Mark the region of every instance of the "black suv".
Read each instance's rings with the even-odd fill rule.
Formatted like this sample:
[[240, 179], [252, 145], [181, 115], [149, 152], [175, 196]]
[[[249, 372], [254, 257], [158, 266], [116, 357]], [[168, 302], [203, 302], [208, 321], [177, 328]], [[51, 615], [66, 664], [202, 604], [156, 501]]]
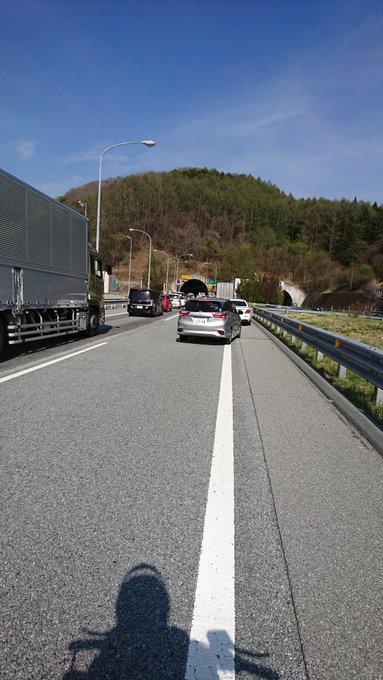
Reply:
[[129, 295], [128, 309], [129, 315], [148, 315], [155, 316], [163, 314], [163, 308], [162, 299], [159, 293], [151, 289], [131, 289]]

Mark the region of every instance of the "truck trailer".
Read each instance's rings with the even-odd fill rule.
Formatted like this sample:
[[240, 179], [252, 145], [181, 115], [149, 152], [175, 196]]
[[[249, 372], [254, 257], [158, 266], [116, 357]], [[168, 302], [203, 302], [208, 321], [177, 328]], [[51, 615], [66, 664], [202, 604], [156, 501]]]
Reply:
[[104, 322], [103, 287], [102, 263], [95, 249], [89, 244], [87, 219], [76, 211], [53, 199], [4, 171], [0, 169], [0, 356], [7, 344], [11, 345], [81, 332], [94, 336], [98, 326]]
[[217, 282], [216, 287], [217, 292], [216, 293], [216, 297], [221, 298], [226, 298], [230, 299], [234, 298], [235, 292], [234, 287], [234, 283], [232, 282]]

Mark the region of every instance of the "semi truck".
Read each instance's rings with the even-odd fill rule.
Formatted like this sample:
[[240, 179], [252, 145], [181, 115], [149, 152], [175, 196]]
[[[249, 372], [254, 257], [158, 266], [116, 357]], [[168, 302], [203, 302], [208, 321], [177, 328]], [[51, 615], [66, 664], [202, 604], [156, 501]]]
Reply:
[[104, 322], [105, 315], [103, 301], [103, 275], [101, 259], [96, 251], [89, 243], [87, 219], [81, 214], [4, 171], [0, 169], [0, 356], [7, 346], [54, 337], [78, 333], [95, 334], [98, 326]]

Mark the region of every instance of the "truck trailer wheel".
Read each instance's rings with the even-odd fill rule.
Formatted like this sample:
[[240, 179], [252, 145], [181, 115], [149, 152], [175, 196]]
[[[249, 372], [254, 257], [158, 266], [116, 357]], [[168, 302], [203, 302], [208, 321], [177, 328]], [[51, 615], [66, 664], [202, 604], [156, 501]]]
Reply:
[[90, 310], [89, 317], [87, 333], [88, 337], [92, 337], [96, 335], [97, 330], [99, 323], [99, 315], [97, 309], [93, 308]]

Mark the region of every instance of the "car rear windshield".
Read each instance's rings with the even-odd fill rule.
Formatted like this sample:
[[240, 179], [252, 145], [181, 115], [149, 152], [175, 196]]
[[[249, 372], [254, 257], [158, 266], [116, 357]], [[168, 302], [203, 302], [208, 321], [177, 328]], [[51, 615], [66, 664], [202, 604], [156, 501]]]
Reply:
[[146, 290], [132, 289], [130, 292], [129, 297], [131, 302], [135, 302], [139, 301], [148, 300], [152, 298], [152, 295], [150, 290]]
[[236, 300], [236, 299], [232, 301], [235, 306], [247, 306], [245, 301], [243, 300]]
[[193, 299], [195, 300], [188, 300], [185, 305], [186, 311], [197, 312], [219, 312], [222, 308], [221, 303], [217, 301], [203, 300]]

